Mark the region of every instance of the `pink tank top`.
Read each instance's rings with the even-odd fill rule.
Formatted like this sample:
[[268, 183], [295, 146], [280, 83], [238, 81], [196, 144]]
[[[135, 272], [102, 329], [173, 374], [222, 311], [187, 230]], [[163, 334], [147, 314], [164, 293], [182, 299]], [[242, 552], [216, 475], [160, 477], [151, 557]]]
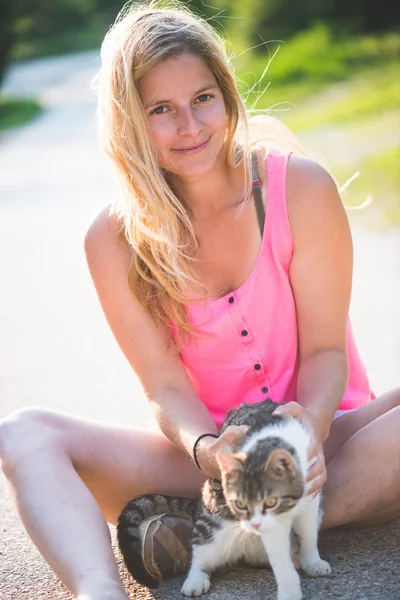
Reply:
[[[260, 251], [255, 265], [247, 280], [235, 291], [217, 299], [209, 300], [205, 303], [188, 306], [189, 320], [208, 336], [190, 340], [181, 353], [181, 357], [196, 392], [209, 411], [217, 426], [221, 426], [228, 410], [239, 406], [241, 402], [256, 403], [268, 397], [277, 402], [295, 401], [299, 361], [297, 348], [298, 344], [295, 303], [289, 279], [289, 272], [293, 251], [293, 240], [288, 218], [286, 202], [286, 174], [288, 155], [269, 154], [267, 162], [268, 191], [264, 231]], [[373, 399], [366, 371], [355, 344], [350, 322], [348, 320], [347, 339], [350, 375], [347, 389], [338, 409], [346, 410], [360, 407]]]

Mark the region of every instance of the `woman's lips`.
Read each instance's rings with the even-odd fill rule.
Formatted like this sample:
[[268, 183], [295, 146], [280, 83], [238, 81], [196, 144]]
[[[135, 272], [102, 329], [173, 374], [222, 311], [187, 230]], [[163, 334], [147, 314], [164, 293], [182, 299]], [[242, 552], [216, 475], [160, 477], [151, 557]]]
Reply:
[[188, 148], [174, 149], [173, 150], [180, 153], [185, 154], [194, 154], [200, 152], [205, 148], [208, 143], [209, 139], [203, 143], [197, 146], [193, 146]]

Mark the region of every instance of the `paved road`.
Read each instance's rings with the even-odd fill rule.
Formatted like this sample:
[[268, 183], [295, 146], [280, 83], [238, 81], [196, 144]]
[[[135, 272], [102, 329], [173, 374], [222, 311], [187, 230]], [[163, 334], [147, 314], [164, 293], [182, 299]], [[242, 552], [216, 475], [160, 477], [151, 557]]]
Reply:
[[[97, 147], [93, 117], [95, 103], [88, 84], [99, 63], [96, 52], [56, 59], [39, 60], [13, 69], [5, 83], [6, 91], [22, 94], [36, 94], [42, 97], [48, 109], [33, 123], [24, 129], [0, 138], [0, 251], [2, 290], [0, 301], [0, 373], [1, 389], [0, 418], [14, 409], [30, 405], [47, 407], [102, 420], [118, 420], [146, 426], [153, 422], [137, 382], [108, 329], [89, 278], [82, 251], [83, 234], [90, 220], [98, 210], [118, 194], [118, 187], [112, 172]], [[352, 221], [356, 256], [353, 300], [351, 311], [355, 332], [375, 390], [380, 394], [400, 382], [400, 234], [396, 231], [372, 231], [363, 229], [354, 217]], [[397, 600], [400, 596], [400, 521], [391, 526], [357, 532], [334, 531], [322, 535], [321, 544], [323, 555], [331, 560], [334, 570], [333, 578], [319, 581], [304, 580], [305, 597], [317, 600]], [[25, 535], [14, 513], [8, 492], [0, 476], [0, 600], [68, 600], [70, 595], [49, 570]], [[270, 573], [237, 569], [215, 578], [215, 586], [207, 597], [214, 599], [266, 600], [274, 597], [274, 586]], [[165, 584], [154, 594], [128, 582], [132, 598], [170, 600], [179, 597], [179, 579]]]

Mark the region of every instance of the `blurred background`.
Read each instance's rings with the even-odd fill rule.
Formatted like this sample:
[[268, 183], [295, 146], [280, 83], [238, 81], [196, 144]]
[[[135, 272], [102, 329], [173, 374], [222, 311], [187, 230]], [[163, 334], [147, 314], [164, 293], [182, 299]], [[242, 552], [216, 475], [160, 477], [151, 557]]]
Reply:
[[[96, 97], [89, 84], [100, 66], [99, 49], [103, 37], [123, 5], [119, 0], [0, 0], [0, 419], [14, 410], [36, 405], [102, 421], [148, 426], [155, 423], [134, 374], [114, 340], [103, 315], [84, 259], [83, 240], [87, 227], [97, 213], [120, 193], [115, 175], [97, 143], [95, 121]], [[400, 385], [400, 134], [399, 2], [361, 0], [194, 0], [184, 3], [207, 17], [229, 40], [234, 69], [249, 108], [265, 109], [288, 125], [342, 183], [359, 171], [343, 199], [346, 205], [358, 205], [371, 195], [373, 203], [362, 211], [349, 211], [355, 255], [352, 301], [350, 311], [355, 336], [376, 395]], [[18, 521], [8, 491], [0, 473], [0, 598], [13, 600], [49, 598], [63, 600], [71, 598], [29, 542]]]
[[[120, 421], [148, 423], [153, 422], [132, 371], [119, 350], [104, 319], [84, 259], [83, 240], [86, 229], [98, 211], [121, 192], [111, 166], [98, 147], [95, 122], [96, 98], [89, 83], [100, 66], [99, 50], [102, 39], [124, 4], [119, 0], [1, 0], [0, 29], [0, 265], [2, 292], [0, 299], [0, 418], [15, 408], [35, 404], [108, 420], [115, 414]], [[342, 184], [358, 170], [360, 174], [343, 197], [346, 206], [358, 205], [371, 195], [374, 202], [363, 210], [349, 211], [355, 248], [354, 284], [351, 311], [353, 327], [374, 388], [378, 394], [400, 383], [400, 111], [399, 24], [400, 4], [391, 1], [343, 0], [246, 0], [215, 0], [208, 2], [193, 0], [184, 4], [206, 17], [226, 38], [241, 91], [249, 108], [265, 109], [288, 125]]]
[[[188, 0], [185, 4], [204, 16], [230, 40], [234, 67], [248, 106], [269, 110], [292, 129], [323, 158], [340, 181], [344, 181], [357, 170], [363, 174], [352, 185], [345, 204], [358, 204], [371, 194], [375, 199], [374, 208], [363, 215], [370, 224], [400, 224], [400, 151], [399, 138], [400, 76], [400, 4], [385, 0], [378, 3], [371, 0], [305, 0], [298, 2], [291, 0], [215, 0], [210, 3], [199, 0]], [[2, 0], [0, 26], [0, 80], [4, 78], [11, 66], [21, 61], [98, 49], [106, 31], [124, 3], [117, 0]], [[24, 90], [24, 98], [9, 97], [6, 87], [0, 97], [0, 131], [20, 124], [38, 114], [43, 107], [34, 90]], [[325, 148], [321, 147], [318, 140], [324, 140]], [[365, 138], [371, 141], [366, 148]]]

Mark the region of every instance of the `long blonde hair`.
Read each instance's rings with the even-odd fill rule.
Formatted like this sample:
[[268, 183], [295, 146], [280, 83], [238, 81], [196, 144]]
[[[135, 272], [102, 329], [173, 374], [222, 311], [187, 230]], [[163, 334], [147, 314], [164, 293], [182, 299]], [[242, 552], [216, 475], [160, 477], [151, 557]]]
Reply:
[[247, 137], [243, 131], [247, 124], [245, 109], [230, 66], [223, 40], [207, 22], [195, 16], [184, 7], [169, 3], [166, 9], [156, 1], [145, 4], [133, 4], [120, 12], [115, 23], [106, 35], [101, 48], [102, 66], [93, 83], [98, 93], [98, 128], [100, 143], [118, 169], [124, 190], [123, 198], [115, 204], [114, 209], [123, 222], [123, 232], [132, 250], [128, 278], [130, 288], [147, 312], [157, 321], [175, 325], [179, 341], [184, 333], [193, 334], [195, 330], [188, 320], [186, 308], [188, 301], [187, 291], [191, 284], [198, 286], [192, 267], [196, 246], [196, 238], [187, 205], [175, 194], [168, 182], [168, 174], [161, 169], [158, 163], [145, 112], [138, 91], [138, 82], [152, 67], [171, 56], [190, 53], [201, 57], [217, 80], [223, 96], [227, 117], [227, 127], [225, 139], [226, 165], [233, 166], [247, 159], [247, 173], [250, 168], [250, 161], [242, 145], [235, 144], [236, 136]]
[[[98, 128], [100, 143], [118, 169], [124, 192], [122, 197], [112, 208], [121, 220], [121, 231], [132, 249], [127, 279], [132, 292], [144, 308], [157, 322], [161, 321], [172, 327], [176, 334], [175, 339], [179, 349], [186, 335], [196, 334], [196, 328], [189, 322], [187, 313], [188, 289], [200, 289], [193, 270], [197, 244], [189, 209], [186, 203], [178, 197], [169, 184], [168, 175], [159, 165], [138, 89], [138, 82], [152, 67], [172, 56], [190, 53], [201, 57], [215, 77], [223, 95], [227, 117], [227, 127], [225, 139], [225, 161], [228, 166], [236, 166], [243, 161], [245, 169], [245, 201], [251, 194], [251, 141], [269, 138], [274, 147], [278, 144], [294, 149], [303, 154], [310, 155], [291, 132], [278, 121], [269, 117], [248, 121], [246, 112], [227, 53], [225, 42], [209, 24], [172, 0], [167, 4], [153, 1], [143, 4], [126, 5], [105, 37], [101, 49], [102, 66], [92, 85], [98, 91]], [[204, 294], [197, 300], [205, 300], [208, 292], [203, 288]]]

